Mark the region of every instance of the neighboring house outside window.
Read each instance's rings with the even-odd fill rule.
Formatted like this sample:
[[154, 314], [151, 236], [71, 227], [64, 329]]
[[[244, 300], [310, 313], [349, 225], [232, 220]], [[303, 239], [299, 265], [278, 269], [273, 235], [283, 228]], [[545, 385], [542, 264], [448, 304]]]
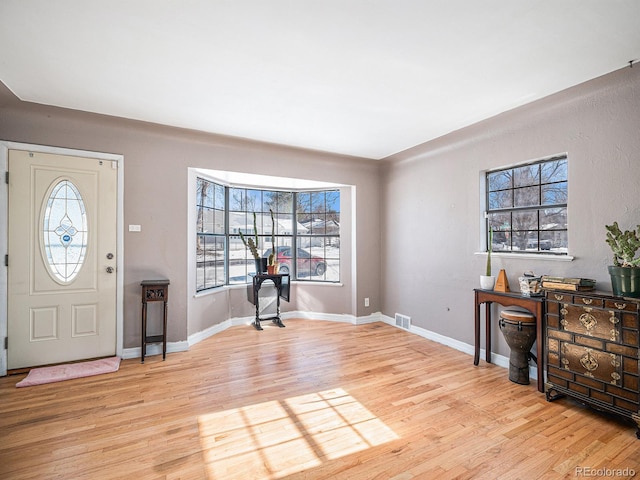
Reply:
[[[297, 268], [298, 279], [339, 281], [340, 225], [340, 195], [338, 190], [328, 191], [300, 192], [296, 194], [296, 210], [298, 222], [303, 228], [298, 231], [297, 238], [298, 255]], [[310, 252], [310, 258], [305, 252]]]
[[255, 273], [255, 260], [242, 241], [240, 234], [254, 238], [257, 229], [259, 252], [265, 259], [273, 252], [271, 211], [275, 224], [274, 235], [280, 273], [289, 273], [295, 280], [339, 282], [340, 236], [340, 194], [338, 190], [295, 192], [226, 186], [201, 178], [197, 178], [197, 292], [228, 284], [244, 284], [250, 281], [250, 275]]
[[486, 206], [487, 228], [493, 229], [493, 238], [492, 247], [494, 251], [507, 251], [517, 253], [539, 253], [567, 255], [568, 251], [567, 203], [568, 197], [568, 166], [566, 154], [543, 160], [492, 171], [486, 172]]

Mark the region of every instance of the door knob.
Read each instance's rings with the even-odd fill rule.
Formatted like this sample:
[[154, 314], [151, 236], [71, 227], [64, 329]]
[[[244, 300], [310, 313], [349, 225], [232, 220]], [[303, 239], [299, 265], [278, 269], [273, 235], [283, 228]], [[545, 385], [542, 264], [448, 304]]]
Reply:
[[114, 268], [110, 266], [108, 267], [106, 267], [106, 272], [108, 273], [112, 273], [114, 272]]

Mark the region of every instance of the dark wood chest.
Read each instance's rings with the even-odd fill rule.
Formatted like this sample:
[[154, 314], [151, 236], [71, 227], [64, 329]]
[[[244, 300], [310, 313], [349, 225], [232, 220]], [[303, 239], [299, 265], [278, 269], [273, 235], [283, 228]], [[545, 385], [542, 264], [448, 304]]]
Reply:
[[551, 401], [565, 395], [571, 396], [594, 407], [632, 419], [638, 427], [637, 435], [640, 439], [640, 348], [639, 339], [640, 299], [621, 298], [598, 292], [584, 292], [546, 291], [546, 314], [545, 343], [547, 374], [545, 386], [547, 400]]

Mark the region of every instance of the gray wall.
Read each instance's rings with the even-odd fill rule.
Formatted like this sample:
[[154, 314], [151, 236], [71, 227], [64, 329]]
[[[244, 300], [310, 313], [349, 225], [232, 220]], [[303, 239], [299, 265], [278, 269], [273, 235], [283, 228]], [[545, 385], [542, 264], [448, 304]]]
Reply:
[[[382, 174], [382, 228], [385, 233], [382, 243], [382, 312], [391, 316], [396, 312], [412, 316], [412, 324], [473, 345], [473, 288], [479, 287], [479, 277], [484, 271], [486, 256], [474, 254], [481, 250], [481, 201], [480, 184], [483, 171], [565, 152], [569, 162], [569, 254], [576, 258], [570, 262], [504, 258], [494, 255], [493, 270], [505, 269], [512, 289], [518, 289], [517, 277], [531, 269], [537, 274], [587, 277], [597, 279], [597, 289], [611, 290], [607, 267], [611, 262], [610, 250], [605, 241], [605, 225], [617, 220], [623, 228], [634, 228], [640, 221], [640, 68], [626, 68], [474, 125], [387, 159]], [[508, 355], [508, 349], [494, 323], [494, 350]]]
[[[165, 275], [171, 279], [170, 341], [178, 341], [231, 317], [252, 315], [243, 290], [235, 289], [197, 298], [187, 289], [187, 208], [188, 167], [195, 167], [305, 178], [355, 186], [353, 199], [355, 228], [350, 242], [343, 242], [343, 287], [298, 285], [294, 292], [294, 303], [286, 308], [362, 316], [379, 311], [392, 317], [396, 312], [411, 316], [415, 325], [472, 345], [473, 289], [484, 269], [485, 257], [475, 253], [481, 250], [480, 184], [483, 171], [567, 151], [569, 161], [569, 247], [573, 262], [494, 258], [494, 269], [506, 268], [512, 287], [517, 288], [517, 277], [527, 269], [537, 273], [596, 278], [599, 288], [610, 290], [607, 270], [611, 255], [604, 241], [604, 224], [617, 220], [627, 228], [640, 223], [640, 68], [626, 68], [453, 133], [379, 162], [281, 147], [21, 102], [0, 83], [0, 139], [4, 140], [124, 154], [125, 161], [124, 224], [142, 224], [141, 234], [125, 232], [125, 348], [139, 345], [139, 281], [150, 276]], [[509, 353], [499, 333], [494, 333], [498, 353]], [[363, 308], [363, 298], [370, 297], [371, 307]]]
[[[347, 213], [342, 223], [355, 219], [353, 237], [357, 243], [355, 263], [350, 242], [342, 243], [342, 286], [299, 285], [294, 289], [293, 303], [287, 308], [364, 316], [380, 310], [379, 267], [371, 258], [377, 258], [380, 250], [379, 201], [379, 163], [362, 159], [282, 147], [57, 108], [20, 102], [0, 83], [0, 140], [120, 154], [124, 155], [124, 344], [125, 348], [138, 346], [140, 337], [140, 280], [166, 276], [171, 280], [169, 310], [169, 341], [186, 340], [188, 335], [220, 323], [230, 317], [250, 316], [253, 312], [243, 289], [196, 298], [187, 288], [187, 245], [195, 240], [187, 236], [188, 188], [188, 171], [190, 167], [244, 172], [309, 179], [355, 186], [355, 199], [346, 199], [346, 209], [352, 202], [356, 205], [355, 218]], [[142, 225], [141, 233], [125, 231], [128, 224]], [[365, 296], [373, 300], [369, 308], [361, 307]], [[352, 232], [347, 232], [346, 239], [352, 238]]]

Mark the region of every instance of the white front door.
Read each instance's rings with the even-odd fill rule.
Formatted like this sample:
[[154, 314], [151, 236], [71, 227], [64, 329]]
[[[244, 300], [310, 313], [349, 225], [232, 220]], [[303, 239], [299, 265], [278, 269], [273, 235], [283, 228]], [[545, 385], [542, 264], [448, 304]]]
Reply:
[[8, 161], [9, 178], [8, 197], [8, 305], [7, 324], [8, 336], [7, 367], [13, 369], [112, 355], [116, 354], [117, 235], [117, 161], [19, 150], [9, 150]]

